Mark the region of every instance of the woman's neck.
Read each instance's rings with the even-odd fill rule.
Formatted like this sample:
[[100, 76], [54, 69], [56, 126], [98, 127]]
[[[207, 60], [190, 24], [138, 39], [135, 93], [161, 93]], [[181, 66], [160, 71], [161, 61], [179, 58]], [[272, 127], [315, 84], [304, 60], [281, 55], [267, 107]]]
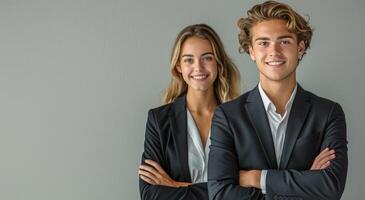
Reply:
[[195, 113], [201, 114], [214, 112], [215, 109], [217, 105], [217, 102], [213, 89], [210, 89], [206, 91], [200, 91], [188, 90], [187, 95], [187, 106], [190, 112]]

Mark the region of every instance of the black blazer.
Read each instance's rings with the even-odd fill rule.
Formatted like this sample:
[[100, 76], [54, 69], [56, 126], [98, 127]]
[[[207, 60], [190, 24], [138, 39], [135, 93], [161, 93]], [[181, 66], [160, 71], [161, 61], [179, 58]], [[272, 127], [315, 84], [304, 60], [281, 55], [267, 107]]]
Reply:
[[[144, 151], [142, 157], [142, 165], [145, 159], [150, 159], [158, 162], [165, 171], [169, 174], [171, 178], [177, 181], [187, 182], [191, 182], [191, 180], [188, 163], [187, 130], [186, 95], [180, 97], [173, 103], [169, 104], [150, 110], [148, 114], [145, 136]], [[141, 179], [139, 179], [139, 184], [141, 199], [146, 200], [203, 200], [208, 199], [207, 187], [207, 183], [200, 183], [185, 187], [175, 188], [163, 186], [156, 186], [148, 184]]]
[[[304, 90], [298, 85], [297, 91], [289, 117], [280, 165], [277, 164], [271, 132], [265, 109], [257, 87], [232, 101], [218, 106], [212, 121], [211, 140], [208, 171], [208, 189], [210, 199], [218, 200], [229, 199], [251, 200], [262, 199], [272, 199], [335, 200], [340, 199], [345, 186], [348, 164], [346, 130], [345, 116], [339, 104], [317, 96]], [[239, 173], [241, 169], [247, 170], [254, 169], [268, 169], [266, 184], [266, 195], [263, 195], [260, 189], [239, 187]], [[312, 171], [309, 170], [316, 156], [326, 147], [336, 150], [336, 156], [328, 169]]]

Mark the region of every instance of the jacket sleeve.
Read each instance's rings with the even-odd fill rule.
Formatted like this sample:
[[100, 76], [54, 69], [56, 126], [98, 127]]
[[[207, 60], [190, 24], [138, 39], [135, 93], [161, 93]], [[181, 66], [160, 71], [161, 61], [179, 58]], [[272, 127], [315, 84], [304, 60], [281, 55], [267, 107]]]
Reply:
[[224, 112], [220, 107], [217, 107], [212, 121], [211, 136], [211, 143], [209, 156], [208, 175], [208, 188], [209, 198], [213, 200], [238, 199], [243, 200], [253, 200], [264, 199], [264, 196], [260, 190], [255, 188], [246, 188], [239, 185], [239, 170], [238, 160], [235, 149], [234, 138], [230, 127]]
[[329, 168], [322, 170], [307, 170], [303, 171], [293, 170], [268, 170], [266, 184], [267, 195], [272, 196], [287, 196], [296, 197], [296, 199], [311, 200], [311, 199], [324, 200], [335, 200], [340, 199], [344, 190], [346, 180], [348, 165], [346, 127], [345, 117], [342, 109], [339, 104], [335, 103], [328, 117], [324, 138], [321, 147], [322, 150], [328, 147], [335, 150], [336, 158], [332, 160]]
[[[202, 183], [194, 184], [190, 186], [186, 187], [182, 187], [176, 188], [164, 186], [156, 185], [151, 185], [139, 178], [139, 183], [140, 195], [142, 200], [204, 200], [208, 199], [207, 188], [207, 183]], [[147, 122], [145, 135], [144, 150], [141, 163], [144, 164], [144, 159], [149, 159], [153, 160], [157, 162], [165, 169], [166, 164], [165, 164], [161, 142], [161, 136], [158, 124], [155, 115], [151, 109], [148, 114], [148, 118]]]

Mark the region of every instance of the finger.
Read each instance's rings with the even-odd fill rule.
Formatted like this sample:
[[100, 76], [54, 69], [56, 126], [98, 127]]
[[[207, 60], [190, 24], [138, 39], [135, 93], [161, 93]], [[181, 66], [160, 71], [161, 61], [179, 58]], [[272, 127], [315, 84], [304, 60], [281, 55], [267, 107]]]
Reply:
[[333, 160], [335, 157], [335, 150], [324, 151], [327, 149], [325, 149], [316, 157], [313, 164], [312, 165], [311, 170], [317, 170], [321, 169], [322, 165], [323, 165], [328, 161]]
[[329, 148], [327, 147], [319, 153], [320, 154], [316, 156], [310, 169], [311, 170], [316, 170], [320, 169], [320, 167], [319, 163], [323, 156], [327, 156], [325, 155], [329, 152]]
[[330, 161], [327, 161], [327, 162], [319, 168], [322, 170], [328, 168], [330, 165]]
[[321, 151], [319, 155], [316, 156], [316, 159], [319, 160], [321, 159], [330, 153], [332, 151], [328, 148], [325, 148], [325, 149]]
[[330, 155], [329, 155], [323, 158], [319, 161], [318, 162], [318, 166], [322, 166], [323, 165], [329, 161], [333, 160], [333, 158], [334, 160], [336, 156], [334, 155], [336, 154], [332, 154]]
[[156, 183], [151, 179], [143, 175], [140, 175], [140, 178], [144, 181], [152, 185], [156, 185]]
[[319, 155], [320, 155], [330, 150], [327, 146], [326, 148], [321, 151]]
[[317, 158], [317, 162], [319, 163], [320, 162], [324, 163], [323, 160], [324, 160], [328, 161], [327, 160], [332, 158], [335, 154], [334, 150], [331, 150], [327, 152], [321, 155], [321, 156]]
[[145, 160], [146, 163], [152, 166], [159, 172], [162, 174], [166, 174], [166, 173], [162, 167], [161, 168], [160, 164], [152, 160], [146, 159], [148, 160]]
[[146, 171], [147, 171], [153, 174], [158, 178], [161, 176], [160, 174], [155, 168], [148, 165], [140, 165], [139, 169]]
[[319, 155], [316, 156], [313, 162], [311, 169], [314, 168], [318, 167], [318, 162], [321, 158], [323, 155], [324, 154], [329, 151], [329, 148], [325, 148], [325, 149], [321, 151]]
[[147, 171], [141, 170], [138, 171], [139, 175], [143, 175], [143, 176], [148, 178], [152, 180], [154, 183], [158, 184], [160, 183], [159, 178], [155, 176], [156, 175]]
[[330, 151], [325, 151], [321, 152], [316, 158], [315, 161], [316, 163], [317, 161], [317, 166], [321, 166], [319, 165], [318, 164], [320, 162], [322, 161], [320, 160], [326, 159], [330, 156], [336, 152], [333, 150], [328, 150]]

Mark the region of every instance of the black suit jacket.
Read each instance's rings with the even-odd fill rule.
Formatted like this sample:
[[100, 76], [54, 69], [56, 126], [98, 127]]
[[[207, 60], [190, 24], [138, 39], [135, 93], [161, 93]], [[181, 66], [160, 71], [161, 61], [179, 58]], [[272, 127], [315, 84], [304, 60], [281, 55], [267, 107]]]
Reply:
[[[251, 200], [260, 199], [270, 199], [335, 200], [340, 199], [345, 186], [348, 164], [345, 116], [339, 104], [317, 96], [304, 90], [298, 85], [297, 91], [289, 117], [280, 165], [277, 164], [271, 132], [266, 113], [258, 88], [244, 94], [235, 100], [218, 106], [212, 121], [211, 142], [209, 158], [208, 175], [208, 189], [210, 199], [218, 200], [229, 199]], [[239, 187], [239, 173], [241, 169], [245, 170], [256, 169], [268, 169], [266, 181], [266, 195], [262, 194], [260, 189]], [[326, 147], [336, 150], [336, 157], [331, 163], [330, 167], [324, 170], [309, 171], [316, 156]]]
[[[165, 171], [176, 181], [191, 182], [191, 180], [188, 163], [187, 130], [186, 95], [180, 97], [173, 103], [169, 104], [150, 110], [148, 114], [145, 136], [144, 151], [142, 157], [142, 165], [145, 159], [150, 159], [158, 162]], [[139, 179], [139, 184], [141, 199], [146, 200], [203, 200], [208, 199], [207, 187], [207, 183], [202, 183], [194, 184], [188, 187], [175, 188], [163, 186], [156, 186], [148, 184], [141, 179]]]

